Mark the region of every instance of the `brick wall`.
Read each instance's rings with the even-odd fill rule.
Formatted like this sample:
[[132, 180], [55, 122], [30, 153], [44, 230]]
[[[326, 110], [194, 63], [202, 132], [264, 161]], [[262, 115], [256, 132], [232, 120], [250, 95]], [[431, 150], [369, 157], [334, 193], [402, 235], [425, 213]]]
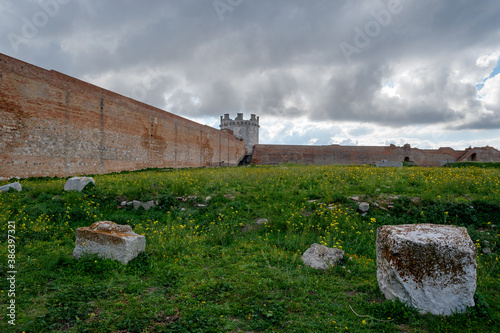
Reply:
[[48, 71], [0, 54], [0, 177], [62, 176], [105, 173], [156, 167], [172, 167], [176, 168], [226, 165], [237, 165], [245, 154], [245, 144], [228, 133], [196, 123], [175, 115], [54, 71]]
[[[447, 163], [454, 162], [469, 151], [457, 151], [450, 148], [441, 148], [437, 150], [422, 150], [417, 148], [390, 146], [342, 146], [338, 145], [320, 146], [278, 145], [263, 145], [259, 144], [254, 147], [254, 153], [252, 157], [252, 164], [277, 164], [289, 162], [293, 163], [315, 165], [340, 164], [376, 164], [376, 162], [384, 160], [397, 162], [401, 162], [407, 159], [420, 166], [441, 166]], [[475, 161], [494, 162], [500, 162], [500, 152], [494, 148], [488, 147], [471, 149], [475, 154]]]

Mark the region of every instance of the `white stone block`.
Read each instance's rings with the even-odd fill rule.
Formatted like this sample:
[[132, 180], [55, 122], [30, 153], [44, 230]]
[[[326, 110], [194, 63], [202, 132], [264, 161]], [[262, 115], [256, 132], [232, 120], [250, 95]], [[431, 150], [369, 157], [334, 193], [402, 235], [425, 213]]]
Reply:
[[75, 190], [76, 191], [82, 191], [86, 185], [90, 183], [91, 182], [95, 184], [95, 180], [93, 178], [89, 177], [74, 177], [69, 179], [68, 179], [64, 186], [64, 190], [69, 191]]
[[369, 211], [370, 206], [369, 203], [365, 202], [360, 202], [362, 203], [359, 203], [358, 207], [360, 211], [365, 213]]
[[376, 163], [376, 167], [391, 167], [402, 168], [403, 166], [403, 162], [399, 161], [394, 161], [382, 160], [377, 162]]
[[269, 222], [268, 219], [264, 218], [260, 218], [256, 220], [256, 224], [259, 225], [267, 224]]
[[305, 265], [309, 266], [316, 269], [320, 269], [324, 270], [329, 268], [336, 264], [342, 259], [344, 255], [344, 251], [334, 248], [329, 248], [323, 245], [313, 243], [310, 248], [306, 250], [302, 256], [302, 259]]
[[417, 224], [409, 225], [382, 226], [378, 228], [376, 245], [377, 255], [377, 276], [379, 287], [387, 299], [397, 299], [416, 308], [422, 313], [430, 312], [435, 315], [449, 315], [466, 311], [467, 307], [474, 306], [474, 296], [476, 288], [476, 258], [475, 247], [465, 228], [461, 228], [447, 225]]
[[13, 188], [17, 190], [18, 191], [22, 191], [22, 187], [20, 183], [18, 182], [13, 182], [15, 183], [8, 184], [0, 187], [0, 192], [5, 192], [9, 191], [10, 188]]
[[127, 225], [119, 225], [110, 221], [101, 221], [93, 224], [89, 227], [84, 227], [78, 228], [75, 232], [76, 237], [75, 248], [73, 252], [73, 256], [78, 259], [83, 255], [88, 254], [96, 254], [102, 258], [108, 258], [120, 261], [123, 265], [136, 257], [141, 252], [145, 250], [146, 241], [144, 236], [134, 233], [131, 227]]

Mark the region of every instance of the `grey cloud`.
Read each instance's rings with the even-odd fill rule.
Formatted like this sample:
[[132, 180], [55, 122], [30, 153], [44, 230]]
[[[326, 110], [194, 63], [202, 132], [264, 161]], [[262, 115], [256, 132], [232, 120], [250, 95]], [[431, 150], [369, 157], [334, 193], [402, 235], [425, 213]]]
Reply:
[[[380, 31], [348, 62], [339, 46], [342, 42], [354, 45], [355, 28], [365, 29], [367, 23], [378, 21], [374, 14], [388, 8], [389, 0], [310, 1], [300, 0], [245, 0], [225, 14], [222, 22], [211, 1], [186, 0], [160, 1], [79, 1], [73, 0], [59, 10], [29, 43], [21, 45], [18, 53], [14, 53], [5, 33], [21, 30], [24, 17], [32, 17], [41, 7], [35, 2], [1, 2], [0, 27], [4, 33], [0, 41], [0, 51], [42, 67], [55, 69], [78, 78], [88, 77], [100, 82], [99, 77], [105, 73], [119, 73], [115, 79], [107, 78], [105, 88], [129, 96], [142, 87], [139, 80], [127, 80], [127, 76], [147, 75], [147, 67], [157, 67], [166, 73], [159, 82], [136, 98], [180, 115], [217, 117], [221, 114], [241, 111], [266, 116], [283, 116], [291, 120], [306, 116], [313, 121], [352, 122], [396, 127], [416, 125], [444, 124], [451, 129], [500, 128], [498, 116], [481, 117], [484, 111], [473, 83], [462, 80], [463, 73], [481, 73], [475, 64], [475, 57], [497, 51], [500, 44], [500, 2], [493, 0], [476, 1], [468, 0], [419, 1], [401, 0], [402, 11], [391, 16], [389, 24], [380, 27]], [[396, 77], [400, 97], [381, 94], [385, 83]], [[403, 75], [405, 70], [411, 70], [411, 76]]]

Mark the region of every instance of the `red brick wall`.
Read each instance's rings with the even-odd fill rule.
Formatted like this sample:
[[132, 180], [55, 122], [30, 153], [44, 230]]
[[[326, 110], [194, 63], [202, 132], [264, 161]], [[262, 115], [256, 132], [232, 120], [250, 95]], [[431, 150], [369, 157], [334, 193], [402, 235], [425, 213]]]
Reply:
[[[437, 150], [423, 150], [415, 148], [391, 146], [341, 146], [337, 145], [321, 146], [279, 145], [256, 145], [252, 159], [252, 164], [276, 164], [289, 162], [291, 163], [320, 165], [335, 164], [374, 164], [379, 161], [384, 160], [399, 162], [404, 161], [407, 156], [411, 161], [420, 166], [441, 166], [447, 163], [454, 162], [467, 152], [465, 151], [456, 151], [450, 148], [441, 148]], [[482, 148], [474, 148], [477, 157], [476, 161], [495, 162], [500, 161], [500, 152], [493, 148], [487, 146]]]
[[0, 177], [62, 176], [105, 173], [156, 167], [191, 167], [229, 165], [237, 165], [245, 154], [245, 144], [232, 135], [197, 123], [54, 71], [48, 71], [0, 54]]

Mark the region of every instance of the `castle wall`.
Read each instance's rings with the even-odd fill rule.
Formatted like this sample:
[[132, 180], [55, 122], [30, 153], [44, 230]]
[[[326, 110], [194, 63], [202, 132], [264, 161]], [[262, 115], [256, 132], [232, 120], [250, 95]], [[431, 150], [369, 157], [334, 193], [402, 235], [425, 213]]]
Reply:
[[[254, 153], [252, 157], [252, 164], [270, 164], [293, 163], [311, 165], [348, 164], [375, 164], [380, 161], [384, 160], [396, 162], [401, 162], [407, 160], [415, 162], [416, 165], [423, 166], [440, 166], [456, 161], [468, 151], [456, 151], [450, 148], [441, 148], [437, 150], [422, 150], [417, 148], [390, 146], [341, 146], [337, 145], [323, 146], [279, 145], [263, 145], [259, 144], [254, 147]], [[495, 162], [500, 161], [500, 152], [494, 148], [488, 147], [474, 148], [472, 152], [476, 153], [474, 161]]]
[[237, 165], [245, 155], [245, 143], [228, 133], [196, 123], [175, 115], [54, 71], [48, 71], [0, 54], [0, 177], [65, 176], [85, 174], [96, 174], [161, 167], [172, 167], [177, 168], [228, 165]]

